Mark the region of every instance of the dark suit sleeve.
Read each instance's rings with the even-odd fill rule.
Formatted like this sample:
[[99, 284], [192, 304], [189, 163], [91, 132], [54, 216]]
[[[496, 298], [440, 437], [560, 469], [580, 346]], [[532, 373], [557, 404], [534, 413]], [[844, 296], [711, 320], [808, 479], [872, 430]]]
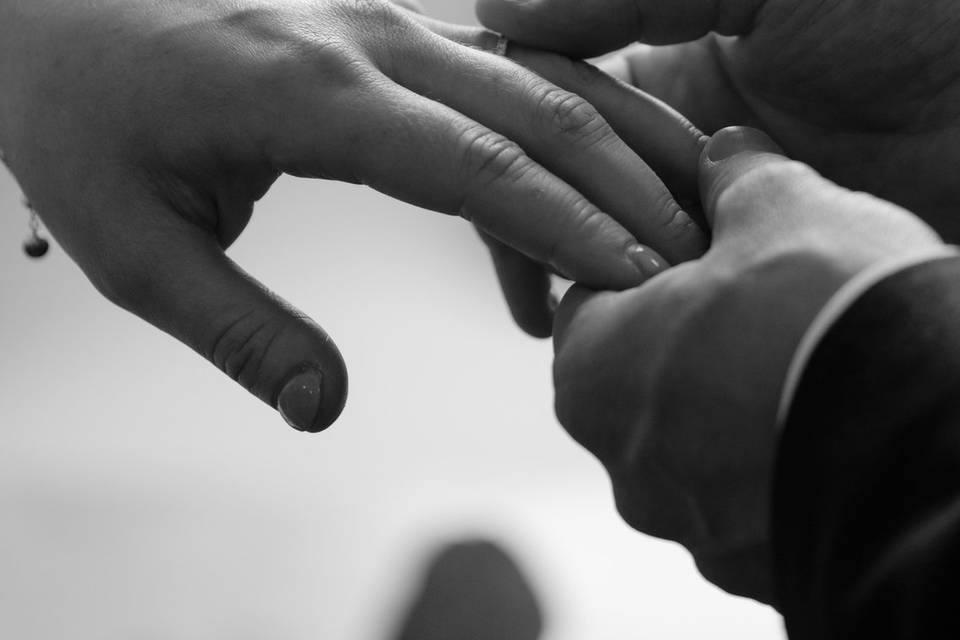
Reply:
[[860, 640], [960, 638], [960, 257], [924, 263], [888, 277], [864, 293], [828, 331], [812, 355], [802, 377], [787, 419], [776, 466], [772, 527], [778, 603], [791, 640]]

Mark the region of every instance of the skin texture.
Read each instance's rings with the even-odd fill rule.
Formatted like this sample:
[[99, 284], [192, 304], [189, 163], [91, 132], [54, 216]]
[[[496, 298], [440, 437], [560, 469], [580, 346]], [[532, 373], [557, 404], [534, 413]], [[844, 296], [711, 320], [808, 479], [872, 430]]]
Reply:
[[596, 292], [578, 285], [566, 295], [556, 315], [554, 370], [557, 414], [566, 430], [602, 462], [611, 477], [618, 510], [629, 525], [648, 534], [680, 542], [690, 550], [705, 577], [730, 592], [772, 602], [769, 536], [771, 485], [776, 445], [775, 418], [787, 367], [805, 331], [823, 305], [845, 283], [865, 269], [895, 260], [926, 256], [942, 250], [942, 242], [931, 228], [907, 211], [877, 198], [838, 187], [801, 163], [785, 159], [773, 141], [757, 130], [732, 128], [714, 135], [700, 162], [701, 193], [713, 237], [712, 247], [702, 258], [673, 268], [629, 292]]
[[[591, 64], [529, 48], [510, 42], [506, 56], [546, 79], [585, 99], [628, 146], [643, 157], [643, 165], [630, 161], [599, 167], [605, 175], [609, 190], [595, 195], [600, 201], [622, 198], [620, 183], [645, 185], [650, 181], [650, 169], [669, 191], [663, 203], [634, 211], [644, 220], [664, 230], [668, 241], [655, 245], [661, 253], [652, 258], [662, 265], [674, 264], [700, 256], [707, 247], [696, 184], [696, 165], [707, 138], [689, 120], [662, 101], [621, 81]], [[517, 324], [531, 336], [550, 337], [556, 303], [550, 293], [550, 274], [559, 272], [529, 258], [481, 230], [480, 235], [488, 246], [508, 305]], [[421, 17], [420, 21], [439, 34], [472, 47], [482, 46], [489, 33], [465, 27], [452, 26]], [[602, 148], [606, 141], [595, 138], [587, 143]], [[575, 161], [582, 169], [586, 164], [580, 159]]]
[[[103, 295], [189, 345], [259, 398], [277, 408], [292, 426], [305, 431], [322, 431], [338, 417], [346, 398], [347, 371], [335, 344], [320, 327], [256, 281], [223, 253], [246, 227], [255, 203], [281, 173], [361, 183], [421, 207], [468, 218], [490, 237], [518, 251], [529, 264], [541, 264], [596, 286], [622, 288], [636, 285], [665, 266], [657, 251], [680, 258], [701, 252], [706, 239], [650, 168], [585, 100], [506, 59], [489, 54], [497, 38], [488, 32], [434, 23], [381, 0], [176, 0], [161, 3], [130, 0], [0, 0], [0, 143], [12, 172], [54, 236]], [[539, 55], [539, 60], [576, 85], [576, 68], [555, 56]], [[668, 118], [661, 128], [686, 136], [690, 130], [680, 118]], [[650, 100], [633, 93], [634, 103]]]
[[486, 26], [505, 33], [518, 42], [576, 56], [591, 56], [613, 51], [638, 40], [655, 46], [638, 47], [604, 64], [642, 89], [672, 105], [708, 134], [728, 125], [751, 124], [769, 132], [790, 156], [807, 163], [830, 179], [846, 187], [866, 191], [913, 210], [950, 241], [960, 241], [960, 220], [955, 205], [960, 199], [960, 92], [960, 5], [950, 0], [916, 0], [810, 2], [805, 0], [479, 0], [478, 15]]
[[[632, 211], [649, 227], [663, 229], [657, 236], [665, 240], [654, 245], [660, 253], [650, 257], [663, 267], [697, 257], [707, 248], [696, 190], [696, 163], [707, 138], [690, 121], [661, 101], [614, 78], [591, 64], [510, 43], [506, 56], [542, 77], [587, 100], [591, 107], [628, 146], [643, 158], [642, 164], [627, 156], [613, 164], [598, 165], [598, 179], [606, 188], [589, 196], [615, 209], [618, 201], [627, 208], [631, 190], [623, 191], [625, 185], [641, 186], [645, 191], [660, 194], [665, 200]], [[550, 337], [556, 301], [550, 296], [550, 274], [559, 271], [529, 258], [480, 229], [480, 235], [488, 246], [508, 305], [517, 324], [531, 336]], [[482, 48], [491, 34], [483, 30], [445, 24], [421, 16], [417, 19], [435, 32], [468, 46]], [[608, 144], [602, 137], [588, 136], [587, 147], [602, 148]], [[668, 189], [669, 194], [649, 186], [654, 179]], [[583, 158], [570, 158], [582, 170], [587, 168]], [[638, 237], [649, 237], [649, 229], [637, 229]]]

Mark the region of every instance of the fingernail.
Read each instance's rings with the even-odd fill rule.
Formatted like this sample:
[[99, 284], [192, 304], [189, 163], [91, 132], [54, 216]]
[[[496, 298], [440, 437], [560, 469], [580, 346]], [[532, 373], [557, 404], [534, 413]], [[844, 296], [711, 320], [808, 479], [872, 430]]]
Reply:
[[284, 420], [292, 427], [300, 431], [314, 431], [313, 426], [320, 409], [323, 398], [323, 375], [318, 369], [310, 368], [299, 373], [289, 380], [280, 392], [277, 401], [277, 408]]
[[719, 162], [743, 152], [750, 151], [768, 152], [782, 154], [782, 150], [771, 138], [761, 131], [747, 127], [730, 127], [719, 131], [712, 136], [706, 147], [706, 153], [709, 160], [713, 162]]
[[650, 249], [640, 245], [633, 245], [627, 249], [627, 254], [629, 258], [640, 270], [646, 278], [650, 278], [665, 270], [668, 265], [658, 254]]

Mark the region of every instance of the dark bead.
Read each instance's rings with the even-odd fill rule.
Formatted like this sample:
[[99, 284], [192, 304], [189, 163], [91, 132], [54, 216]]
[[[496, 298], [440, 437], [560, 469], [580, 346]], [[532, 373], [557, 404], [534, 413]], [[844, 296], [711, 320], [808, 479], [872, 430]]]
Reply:
[[32, 258], [39, 258], [45, 256], [49, 249], [49, 243], [46, 239], [39, 237], [33, 237], [24, 242], [24, 250], [26, 254]]

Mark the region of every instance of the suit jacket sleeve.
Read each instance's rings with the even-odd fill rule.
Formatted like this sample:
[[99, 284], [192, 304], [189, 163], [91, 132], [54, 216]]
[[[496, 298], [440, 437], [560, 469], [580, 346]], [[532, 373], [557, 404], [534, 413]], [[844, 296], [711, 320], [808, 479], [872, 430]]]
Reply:
[[778, 602], [791, 640], [860, 640], [960, 638], [960, 258], [948, 258], [914, 266], [886, 278], [865, 292], [828, 330], [808, 361], [787, 416], [776, 465], [772, 527]]

